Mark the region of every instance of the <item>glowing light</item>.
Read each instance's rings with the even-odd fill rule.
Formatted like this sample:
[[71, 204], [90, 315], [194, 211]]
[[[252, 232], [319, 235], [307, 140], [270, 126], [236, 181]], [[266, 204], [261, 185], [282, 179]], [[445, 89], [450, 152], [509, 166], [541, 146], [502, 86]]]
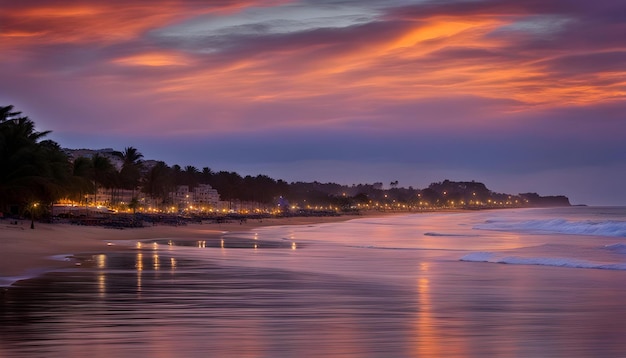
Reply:
[[102, 273], [98, 275], [98, 288], [100, 295], [100, 297], [104, 297], [106, 293], [106, 276]]
[[102, 254], [98, 255], [96, 255], [96, 262], [97, 268], [101, 269], [106, 267], [106, 255]]
[[159, 270], [160, 268], [160, 263], [159, 256], [156, 254], [154, 254], [153, 257], [153, 269], [155, 270]]
[[137, 270], [138, 271], [142, 271], [144, 267], [143, 266], [143, 256], [141, 252], [138, 252], [136, 258], [136, 262], [135, 267]]

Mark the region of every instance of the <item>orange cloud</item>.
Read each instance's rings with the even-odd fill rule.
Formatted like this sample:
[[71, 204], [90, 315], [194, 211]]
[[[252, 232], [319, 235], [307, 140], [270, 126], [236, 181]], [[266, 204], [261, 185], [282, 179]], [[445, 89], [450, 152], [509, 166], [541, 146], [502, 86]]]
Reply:
[[497, 26], [504, 22], [493, 19], [480, 19], [469, 20], [450, 18], [431, 18], [424, 24], [419, 24], [415, 29], [409, 29], [398, 39], [390, 44], [388, 51], [401, 48], [413, 47], [422, 44], [427, 41], [447, 39], [453, 42], [458, 36], [467, 31], [476, 32], [477, 29], [482, 29], [492, 30]]
[[[205, 13], [216, 13], [233, 11], [254, 5], [255, 1], [227, 1], [219, 4], [209, 3], [205, 4], [199, 3], [194, 4], [175, 1], [161, 1], [157, 3], [138, 1], [110, 2], [84, 2], [78, 6], [70, 2], [51, 4], [46, 3], [42, 6], [31, 5], [25, 2], [14, 4], [0, 13], [0, 18], [8, 30], [0, 32], [0, 38], [15, 37], [14, 33], [36, 35], [39, 43], [69, 43], [102, 41], [106, 43], [113, 43], [132, 39], [147, 31]], [[38, 43], [29, 42], [21, 44], [28, 45]]]
[[124, 65], [157, 67], [164, 66], [183, 66], [191, 64], [189, 58], [183, 54], [175, 53], [144, 53], [140, 54], [134, 55], [113, 60], [113, 63]]
[[[514, 28], [522, 20], [532, 23], [524, 13], [445, 14], [397, 19], [381, 16], [377, 25], [354, 25], [344, 28], [301, 30], [297, 33], [266, 34], [250, 30], [236, 36], [219, 32], [206, 35], [198, 31], [199, 38], [184, 39], [184, 29], [177, 32], [182, 38], [160, 38], [152, 32], [209, 13], [226, 17], [253, 5], [276, 6], [284, 2], [224, 1], [220, 6], [166, 1], [157, 4], [121, 1], [112, 5], [99, 2], [85, 2], [81, 5], [46, 5], [42, 8], [16, 4], [12, 10], [0, 12], [0, 49], [16, 58], [11, 64], [17, 69], [21, 59], [40, 59], [38, 65], [55, 69], [44, 49], [51, 45], [73, 45], [79, 55], [85, 54], [89, 68], [77, 77], [77, 83], [89, 76], [89, 83], [97, 83], [98, 94], [145, 100], [149, 104], [183, 105], [204, 108], [197, 113], [209, 113], [218, 107], [215, 121], [230, 127], [252, 122], [250, 118], [238, 117], [244, 109], [260, 105], [299, 106], [301, 113], [281, 113], [270, 120], [281, 125], [296, 118], [313, 123], [334, 123], [362, 118], [366, 122], [382, 121], [377, 114], [381, 107], [410, 104], [442, 98], [478, 98], [509, 104], [503, 113], [523, 111], [566, 105], [588, 105], [623, 100], [625, 96], [626, 71], [613, 68], [599, 70], [590, 65], [585, 73], [559, 73], [559, 65], [550, 62], [570, 53], [569, 49], [532, 44], [543, 36], [558, 36], [552, 33], [532, 34]], [[57, 62], [68, 62], [70, 71], [74, 71], [73, 58], [64, 58], [63, 48], [55, 53]], [[248, 24], [239, 22], [235, 25], [263, 28], [263, 22]], [[59, 77], [65, 81], [67, 68], [60, 66]], [[89, 54], [92, 47], [103, 53]], [[219, 36], [215, 43], [201, 47]], [[324, 109], [313, 114], [312, 107]]]

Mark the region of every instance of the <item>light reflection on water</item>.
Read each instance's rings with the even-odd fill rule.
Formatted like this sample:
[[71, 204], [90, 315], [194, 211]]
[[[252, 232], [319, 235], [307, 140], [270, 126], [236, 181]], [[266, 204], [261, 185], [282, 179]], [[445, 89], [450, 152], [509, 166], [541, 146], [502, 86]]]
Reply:
[[[458, 258], [477, 247], [517, 247], [547, 239], [536, 236], [487, 234], [443, 237], [416, 235], [414, 239], [406, 224], [371, 231], [371, 225], [346, 224], [334, 227], [267, 229], [247, 239], [244, 234], [200, 241], [165, 240], [156, 246], [148, 241], [129, 251], [89, 257], [80, 268], [54, 273], [20, 283], [0, 297], [0, 357], [136, 357], [140, 356], [231, 357], [323, 356], [382, 357], [559, 357], [626, 356], [626, 292], [624, 271], [616, 271], [462, 262]], [[436, 215], [428, 226], [421, 222], [419, 232], [469, 234]], [[559, 238], [575, 245], [576, 239]], [[321, 231], [326, 239], [316, 239]]]

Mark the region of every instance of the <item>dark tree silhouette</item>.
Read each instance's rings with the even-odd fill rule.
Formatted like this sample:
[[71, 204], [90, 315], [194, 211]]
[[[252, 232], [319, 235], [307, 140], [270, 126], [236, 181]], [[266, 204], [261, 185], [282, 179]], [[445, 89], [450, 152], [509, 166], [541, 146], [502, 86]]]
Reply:
[[163, 205], [168, 203], [168, 194], [173, 189], [174, 185], [172, 169], [163, 162], [159, 161], [145, 175], [142, 182], [142, 191], [153, 199], [157, 200], [159, 205]]
[[111, 162], [108, 158], [97, 153], [92, 157], [92, 178], [94, 182], [94, 204], [98, 202], [97, 193], [99, 187], [110, 188], [113, 186], [115, 173], [116, 173], [115, 168]]
[[189, 189], [192, 190], [197, 186], [200, 180], [200, 174], [201, 174], [196, 167], [192, 166], [186, 166], [182, 174], [183, 181], [183, 185], [185, 185], [189, 186]]
[[86, 194], [94, 192], [94, 185], [92, 179], [93, 163], [90, 158], [82, 157], [77, 157], [72, 164], [72, 174], [70, 180], [70, 189], [68, 193], [68, 197], [73, 200], [79, 202], [79, 204], [83, 202]]
[[122, 167], [120, 171], [120, 184], [123, 189], [134, 190], [139, 186], [143, 164], [142, 160], [143, 156], [135, 147], [126, 147], [123, 153], [116, 153], [119, 158], [123, 161]]
[[35, 124], [27, 117], [21, 116], [21, 112], [14, 111], [12, 106], [0, 107], [0, 211], [23, 214], [28, 210], [33, 210], [35, 203], [40, 203], [39, 207], [49, 208], [53, 202], [65, 194], [68, 188], [68, 181], [71, 171], [68, 159], [56, 142], [48, 140], [42, 140], [50, 131], [39, 132], [35, 130]]

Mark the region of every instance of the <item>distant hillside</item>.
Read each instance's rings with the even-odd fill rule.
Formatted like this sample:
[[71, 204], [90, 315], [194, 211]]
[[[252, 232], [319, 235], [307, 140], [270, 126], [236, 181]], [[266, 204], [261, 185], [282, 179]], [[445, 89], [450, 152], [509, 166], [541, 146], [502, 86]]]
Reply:
[[571, 205], [568, 198], [565, 196], [560, 195], [558, 196], [540, 196], [536, 193], [524, 193], [519, 195], [528, 201], [529, 205], [536, 207], [548, 207], [567, 206]]

